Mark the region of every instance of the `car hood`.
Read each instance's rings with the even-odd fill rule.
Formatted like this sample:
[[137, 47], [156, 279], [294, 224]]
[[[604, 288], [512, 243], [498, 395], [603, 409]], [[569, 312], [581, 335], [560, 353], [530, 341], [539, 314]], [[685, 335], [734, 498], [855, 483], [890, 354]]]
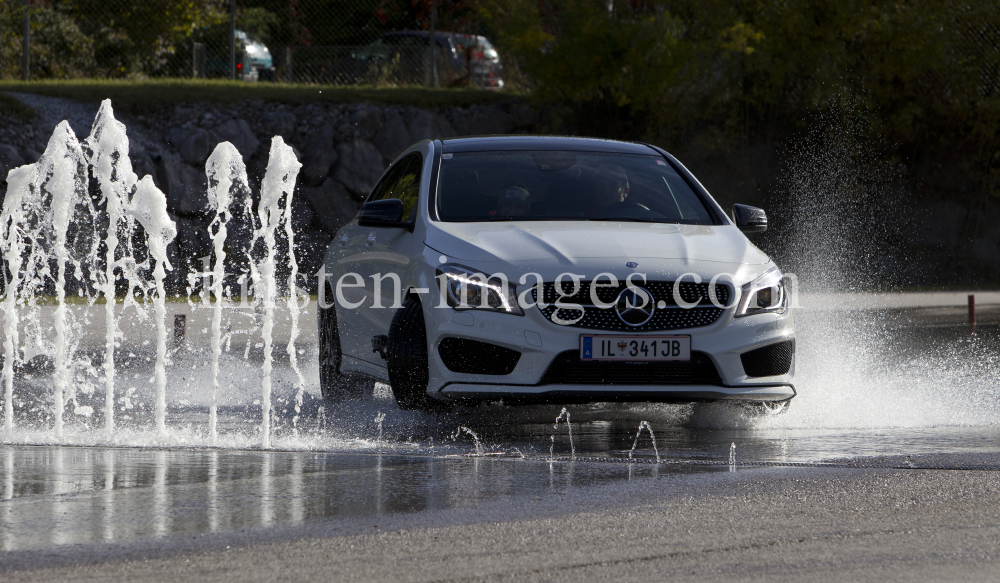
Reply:
[[500, 261], [510, 263], [525, 261], [553, 261], [566, 265], [575, 265], [579, 260], [596, 259], [613, 259], [636, 260], [644, 259], [667, 260], [671, 259], [729, 264], [759, 265], [769, 263], [769, 258], [732, 225], [716, 226], [616, 222], [612, 221], [572, 222], [525, 221], [520, 222], [472, 223], [455, 223], [436, 222], [429, 225], [425, 241], [428, 246], [455, 259], [478, 262]]

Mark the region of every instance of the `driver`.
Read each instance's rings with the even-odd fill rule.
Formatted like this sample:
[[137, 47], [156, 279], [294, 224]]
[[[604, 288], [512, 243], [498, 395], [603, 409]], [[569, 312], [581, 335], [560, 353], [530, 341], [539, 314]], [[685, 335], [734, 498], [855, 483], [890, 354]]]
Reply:
[[602, 165], [597, 168], [594, 175], [596, 196], [594, 203], [594, 210], [599, 211], [616, 204], [623, 203], [628, 196], [630, 188], [627, 174], [621, 166], [615, 165]]
[[512, 184], [502, 189], [497, 210], [491, 211], [488, 216], [513, 217], [522, 217], [527, 215], [530, 210], [530, 192], [524, 185], [518, 184]]

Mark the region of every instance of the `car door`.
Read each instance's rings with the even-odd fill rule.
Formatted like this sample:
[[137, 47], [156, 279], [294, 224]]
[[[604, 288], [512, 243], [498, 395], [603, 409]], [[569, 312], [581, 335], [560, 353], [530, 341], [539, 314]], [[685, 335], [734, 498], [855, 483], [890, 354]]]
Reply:
[[[374, 302], [370, 294], [371, 287], [359, 279], [367, 278], [380, 268], [368, 264], [374, 260], [377, 233], [375, 228], [360, 226], [356, 219], [340, 230], [336, 242], [337, 269], [330, 282], [335, 293], [333, 298], [327, 299], [328, 302], [335, 302], [342, 353], [347, 356], [379, 365], [371, 350], [371, 319], [368, 315]], [[405, 169], [408, 161], [400, 160], [387, 170], [366, 201], [389, 198], [396, 183]], [[338, 284], [342, 279], [344, 284], [339, 286], [340, 298], [336, 295]]]
[[[375, 335], [387, 334], [391, 320], [397, 308], [405, 285], [413, 251], [421, 248], [422, 242], [416, 240], [410, 229], [399, 227], [367, 227], [365, 238], [366, 249], [360, 273], [365, 279], [365, 294], [370, 300], [367, 305], [371, 308], [362, 310], [361, 319], [367, 328], [368, 351], [371, 355], [370, 338]], [[401, 222], [409, 222], [415, 219], [423, 159], [420, 153], [414, 152], [406, 156], [397, 163], [399, 170], [386, 188], [374, 194], [371, 200], [400, 199], [403, 203]]]

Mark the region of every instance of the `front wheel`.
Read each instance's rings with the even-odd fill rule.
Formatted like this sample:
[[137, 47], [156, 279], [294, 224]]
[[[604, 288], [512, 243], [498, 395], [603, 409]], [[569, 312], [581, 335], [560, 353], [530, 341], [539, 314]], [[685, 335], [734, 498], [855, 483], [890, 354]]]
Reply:
[[762, 417], [772, 417], [784, 414], [789, 408], [791, 399], [779, 401], [762, 401], [744, 404], [753, 414]]
[[[326, 401], [339, 402], [367, 398], [373, 394], [375, 381], [364, 377], [353, 375], [345, 375], [340, 372], [342, 354], [337, 323], [335, 307], [326, 308], [319, 308], [319, 365], [321, 394]], [[328, 297], [333, 296], [328, 284]]]
[[413, 298], [408, 298], [394, 316], [389, 329], [386, 351], [386, 361], [391, 390], [400, 408], [404, 410], [440, 410], [444, 405], [428, 396], [427, 391], [429, 381], [427, 344], [425, 323], [421, 303]]

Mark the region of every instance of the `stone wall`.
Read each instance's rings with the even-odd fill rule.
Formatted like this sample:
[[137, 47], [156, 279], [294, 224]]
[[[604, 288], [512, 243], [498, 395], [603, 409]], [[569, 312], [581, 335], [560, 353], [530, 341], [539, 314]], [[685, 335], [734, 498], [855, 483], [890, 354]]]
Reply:
[[[167, 197], [169, 212], [178, 225], [178, 236], [170, 251], [175, 263], [190, 270], [200, 267], [198, 259], [212, 252], [207, 228], [212, 218], [207, 208], [205, 162], [218, 143], [229, 140], [242, 154], [253, 189], [257, 190], [266, 168], [272, 136], [279, 135], [292, 146], [303, 165], [292, 207], [301, 273], [317, 272], [324, 250], [336, 230], [355, 215], [363, 198], [368, 194], [390, 162], [413, 143], [421, 140], [466, 135], [529, 133], [537, 121], [534, 112], [520, 101], [510, 101], [466, 107], [423, 108], [366, 103], [352, 104], [320, 103], [294, 106], [280, 103], [252, 101], [229, 105], [187, 103], [152, 115], [117, 116], [127, 125], [133, 169], [140, 177], [149, 174]], [[5, 120], [0, 125], [0, 172], [5, 180], [9, 168], [36, 161], [57, 121], [68, 118], [81, 140], [86, 137], [97, 106], [81, 104], [62, 99], [17, 95], [37, 109], [39, 116], [31, 121]], [[175, 270], [170, 282], [176, 292], [186, 285], [180, 270]], [[247, 229], [236, 229], [236, 236], [249, 236]]]
[[[204, 162], [218, 142], [231, 141], [243, 155], [253, 187], [257, 187], [266, 167], [271, 136], [279, 135], [292, 145], [303, 164], [293, 209], [301, 273], [314, 273], [335, 230], [355, 215], [361, 201], [390, 162], [409, 145], [423, 139], [455, 136], [538, 132], [541, 125], [534, 110], [515, 99], [493, 104], [464, 107], [419, 108], [399, 105], [315, 103], [296, 106], [271, 102], [250, 101], [229, 105], [190, 103], [145, 116], [118, 116], [128, 125], [133, 166], [139, 176], [150, 174], [168, 197], [169, 210], [178, 227], [178, 240], [170, 249], [176, 264], [190, 270], [200, 266], [197, 259], [210, 253]], [[949, 190], [926, 194], [926, 178], [903, 187], [889, 196], [877, 195], [864, 202], [864, 212], [849, 217], [851, 242], [859, 249], [855, 261], [870, 266], [864, 274], [892, 287], [989, 285], [1000, 282], [1000, 205], [955, 189], [974, 189], [950, 179]], [[671, 148], [727, 209], [734, 202], [764, 205], [776, 228], [753, 240], [786, 269], [808, 269], [813, 257], [789, 257], [788, 237], [795, 233], [794, 205], [778, 180], [785, 154], [780, 145], [737, 151], [721, 158], [689, 148]], [[37, 160], [57, 122], [68, 119], [79, 137], [87, 136], [98, 104], [83, 104], [63, 99], [15, 94], [39, 113], [33, 120], [0, 119], [0, 196], [5, 190], [8, 169]], [[184, 288], [183, 270], [174, 270], [170, 282], [176, 292]], [[249, 230], [232, 229], [232, 236], [249, 237]]]

